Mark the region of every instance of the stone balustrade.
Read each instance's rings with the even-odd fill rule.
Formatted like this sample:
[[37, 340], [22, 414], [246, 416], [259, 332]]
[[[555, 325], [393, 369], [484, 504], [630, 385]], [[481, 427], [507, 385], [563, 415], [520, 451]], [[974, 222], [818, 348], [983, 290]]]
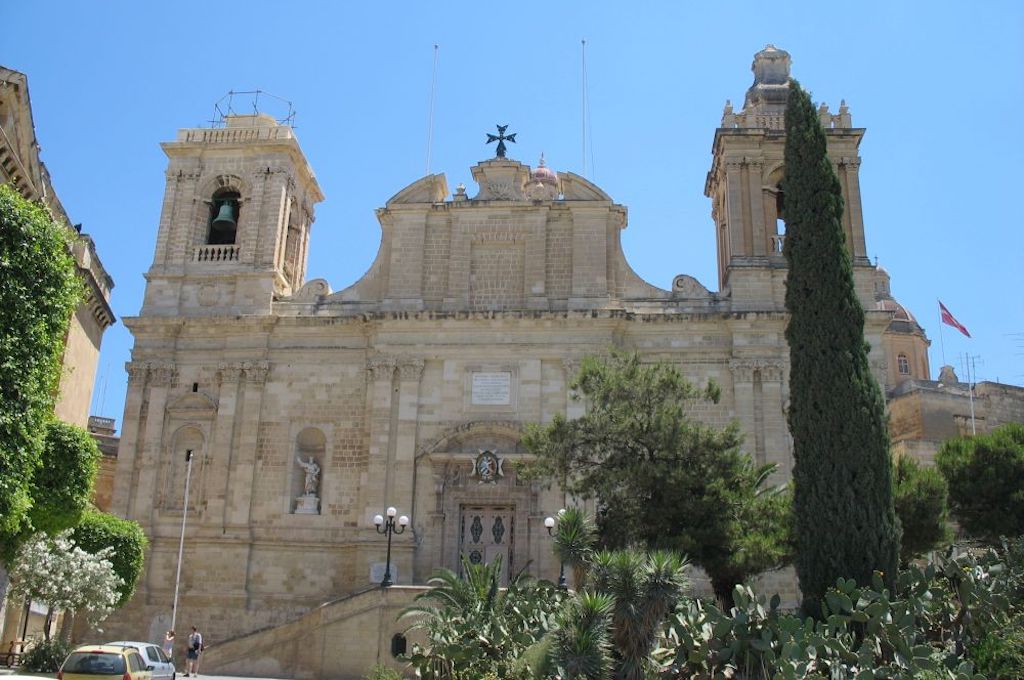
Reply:
[[200, 262], [227, 262], [232, 261], [237, 262], [239, 259], [239, 246], [235, 244], [227, 244], [223, 245], [203, 245], [195, 247], [193, 255], [193, 261]]

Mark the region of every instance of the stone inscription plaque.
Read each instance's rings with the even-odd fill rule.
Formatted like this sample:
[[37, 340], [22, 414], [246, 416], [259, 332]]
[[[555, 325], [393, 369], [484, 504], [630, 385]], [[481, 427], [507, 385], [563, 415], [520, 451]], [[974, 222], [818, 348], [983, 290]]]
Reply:
[[511, 396], [511, 372], [474, 372], [472, 376], [471, 393], [471, 404], [476, 405], [509, 405]]

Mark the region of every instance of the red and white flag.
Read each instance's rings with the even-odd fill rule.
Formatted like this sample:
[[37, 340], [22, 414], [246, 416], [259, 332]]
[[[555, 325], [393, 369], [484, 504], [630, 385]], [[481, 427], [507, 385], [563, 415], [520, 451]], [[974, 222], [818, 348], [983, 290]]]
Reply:
[[940, 313], [942, 322], [959, 330], [961, 333], [970, 338], [971, 336], [966, 327], [956, 320], [956, 319], [949, 311], [941, 301], [939, 301]]

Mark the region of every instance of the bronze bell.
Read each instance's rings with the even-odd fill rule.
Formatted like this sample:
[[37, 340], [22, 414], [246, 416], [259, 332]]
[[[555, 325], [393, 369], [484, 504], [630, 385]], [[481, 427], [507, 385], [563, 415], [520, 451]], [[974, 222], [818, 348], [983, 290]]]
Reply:
[[236, 221], [233, 207], [229, 202], [225, 202], [220, 205], [218, 214], [212, 223], [212, 228], [217, 231], [233, 231], [236, 227]]

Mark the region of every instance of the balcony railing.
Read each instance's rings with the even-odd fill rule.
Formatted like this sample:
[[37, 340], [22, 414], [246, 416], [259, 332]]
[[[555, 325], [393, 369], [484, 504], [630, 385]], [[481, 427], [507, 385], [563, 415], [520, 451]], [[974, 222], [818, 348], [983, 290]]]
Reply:
[[782, 255], [785, 241], [785, 235], [781, 234], [771, 235], [770, 240], [771, 254]]
[[203, 245], [195, 247], [193, 257], [193, 261], [200, 262], [235, 262], [239, 260], [239, 246], [235, 244], [228, 244], [224, 245]]

